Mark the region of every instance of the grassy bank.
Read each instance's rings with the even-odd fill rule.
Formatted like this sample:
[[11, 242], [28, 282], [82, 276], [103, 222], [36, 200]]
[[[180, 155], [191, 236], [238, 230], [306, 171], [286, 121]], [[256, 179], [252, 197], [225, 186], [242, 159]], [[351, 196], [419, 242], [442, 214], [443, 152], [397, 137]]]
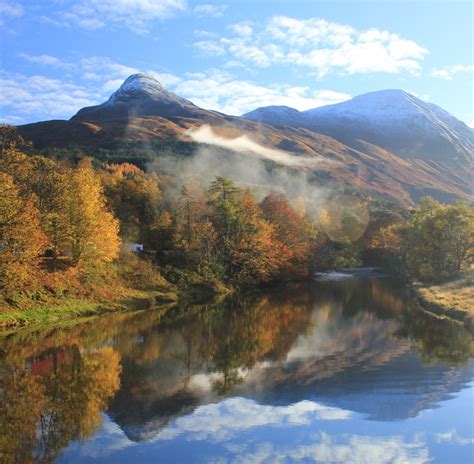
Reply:
[[[219, 295], [225, 295], [233, 291], [214, 277], [205, 278], [193, 272], [169, 267], [160, 270], [148, 261], [131, 254], [127, 254], [114, 263], [84, 277], [71, 276], [66, 285], [55, 286], [51, 284], [48, 288], [41, 288], [39, 291], [21, 294], [11, 301], [0, 300], [0, 330], [10, 330], [28, 325], [39, 325], [45, 327], [50, 325], [59, 326], [71, 324], [106, 313], [122, 311], [165, 310], [179, 303], [187, 304], [207, 301]], [[64, 274], [56, 280], [64, 282]]]
[[88, 298], [65, 297], [53, 300], [46, 304], [30, 303], [28, 308], [14, 307], [4, 307], [0, 309], [0, 330], [16, 328], [32, 324], [44, 326], [62, 324], [72, 322], [76, 323], [85, 319], [111, 312], [164, 309], [167, 307], [175, 305], [178, 298], [176, 294], [171, 292], [165, 293], [157, 291], [137, 291], [133, 289], [128, 289], [128, 296], [122, 291], [121, 297], [106, 301], [99, 298], [87, 297]]
[[0, 330], [34, 324], [44, 325], [62, 323], [73, 320], [96, 316], [107, 312], [120, 311], [141, 310], [164, 307], [177, 302], [179, 289], [168, 281], [149, 263], [134, 256], [126, 256], [117, 262], [91, 274], [84, 278], [71, 276], [68, 285], [57, 288], [52, 287], [47, 289], [43, 288], [37, 291], [17, 295], [15, 299], [8, 301], [0, 301]]
[[469, 331], [474, 335], [474, 269], [469, 269], [460, 274], [457, 278], [444, 283], [437, 285], [415, 286], [414, 292], [423, 308], [436, 314], [454, 319], [462, 322]]

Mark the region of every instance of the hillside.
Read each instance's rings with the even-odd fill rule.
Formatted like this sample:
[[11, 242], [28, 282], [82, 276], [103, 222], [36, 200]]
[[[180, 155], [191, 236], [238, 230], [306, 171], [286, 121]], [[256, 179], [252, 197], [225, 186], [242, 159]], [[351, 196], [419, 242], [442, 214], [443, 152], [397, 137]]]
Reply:
[[[426, 125], [427, 109], [419, 110], [424, 116], [417, 125], [395, 116], [401, 114], [389, 91], [383, 105], [375, 97], [377, 112], [362, 102], [367, 101], [367, 96], [360, 96], [348, 102], [301, 113], [290, 108], [274, 107], [270, 110], [260, 109], [241, 118], [203, 109], [168, 91], [154, 78], [141, 74], [136, 74], [129, 77], [119, 89], [103, 104], [82, 109], [69, 120], [46, 121], [17, 127], [20, 134], [34, 143], [35, 148], [83, 146], [92, 153], [99, 148], [107, 149], [126, 142], [149, 147], [149, 141], [195, 143], [191, 132], [205, 125], [211, 130], [206, 133], [231, 140], [228, 144], [232, 148], [232, 140], [243, 136], [267, 149], [276, 150], [295, 160], [295, 169], [307, 171], [315, 180], [324, 178], [333, 185], [354, 187], [370, 193], [380, 194], [395, 201], [408, 204], [426, 194], [449, 201], [459, 198], [469, 198], [472, 192], [470, 168], [472, 161], [472, 131], [441, 109], [432, 110], [431, 125]], [[439, 128], [438, 138], [427, 135], [422, 126]], [[400, 95], [397, 90], [395, 100], [402, 98], [420, 106], [409, 94]], [[197, 142], [215, 145], [214, 137], [209, 136]], [[256, 153], [239, 146], [238, 152], [254, 157]], [[315, 161], [302, 166], [300, 162], [302, 156]], [[437, 150], [422, 149], [420, 143], [425, 147], [433, 145]], [[347, 114], [353, 114], [352, 122], [347, 123]], [[378, 122], [378, 127], [367, 115]], [[273, 161], [280, 163], [278, 155]]]
[[301, 112], [291, 108], [270, 106], [258, 109], [244, 115], [246, 118], [270, 124], [305, 128], [331, 136], [348, 145], [358, 147], [361, 140], [381, 147], [403, 158], [434, 160], [442, 162], [471, 162], [474, 151], [474, 131], [438, 106], [423, 101], [401, 90], [386, 90], [364, 94], [342, 103], [320, 107]]

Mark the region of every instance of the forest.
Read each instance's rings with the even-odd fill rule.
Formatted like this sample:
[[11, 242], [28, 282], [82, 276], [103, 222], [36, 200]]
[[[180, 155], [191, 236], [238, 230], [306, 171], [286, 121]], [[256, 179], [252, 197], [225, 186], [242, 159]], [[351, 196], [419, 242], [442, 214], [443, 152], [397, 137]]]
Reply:
[[[78, 301], [92, 301], [102, 307], [119, 300], [122, 307], [133, 301], [143, 307], [159, 301], [224, 293], [279, 281], [305, 279], [322, 269], [356, 267], [365, 264], [383, 266], [404, 279], [438, 283], [453, 278], [472, 263], [474, 236], [474, 209], [466, 203], [442, 204], [428, 197], [409, 210], [393, 204], [390, 208], [378, 198], [355, 192], [342, 196], [335, 193], [315, 209], [307, 197], [290, 198], [278, 190], [257, 195], [250, 188], [238, 185], [227, 177], [218, 176], [206, 184], [190, 177], [180, 186], [172, 176], [154, 171], [148, 172], [129, 162], [111, 163], [86, 156], [79, 158], [40, 155], [9, 126], [1, 126], [0, 138], [0, 323], [18, 322], [18, 313], [36, 307], [45, 309], [69, 307]], [[132, 244], [144, 245], [140, 253], [131, 253]]]

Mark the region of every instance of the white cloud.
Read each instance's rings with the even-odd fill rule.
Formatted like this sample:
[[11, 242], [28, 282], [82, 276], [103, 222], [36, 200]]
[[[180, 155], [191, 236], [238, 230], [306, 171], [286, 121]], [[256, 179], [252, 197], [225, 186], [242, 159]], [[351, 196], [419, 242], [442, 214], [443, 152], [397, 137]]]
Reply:
[[225, 53], [225, 48], [221, 45], [219, 43], [212, 41], [206, 40], [204, 41], [199, 41], [194, 43], [194, 46], [198, 49], [203, 53], [207, 55], [221, 55]]
[[257, 427], [268, 426], [284, 426], [288, 427], [306, 425], [315, 420], [344, 420], [349, 419], [352, 413], [346, 410], [330, 407], [311, 401], [306, 400], [287, 406], [281, 406], [261, 405], [252, 400], [237, 397], [227, 399], [218, 403], [203, 405], [196, 409], [192, 414], [178, 418], [173, 424], [157, 434], [154, 440], [168, 440], [183, 435], [189, 440], [199, 440], [226, 441], [242, 431]]
[[430, 98], [429, 94], [421, 94], [415, 91], [407, 89], [402, 89], [404, 90], [408, 93], [426, 102], [430, 102]]
[[240, 36], [251, 36], [253, 32], [253, 29], [251, 23], [247, 22], [240, 22], [242, 23], [237, 23], [230, 26], [228, 28], [236, 34]]
[[29, 62], [42, 65], [47, 67], [62, 68], [81, 73], [83, 78], [89, 80], [100, 80], [107, 76], [107, 78], [125, 78], [134, 73], [138, 72], [137, 68], [132, 67], [113, 62], [110, 58], [100, 57], [89, 57], [80, 59], [74, 62], [63, 61], [56, 57], [49, 55], [32, 55], [20, 52], [19, 56]]
[[116, 63], [108, 58], [100, 57], [90, 57], [79, 60], [77, 67], [86, 73], [89, 72], [104, 76], [116, 78], [122, 78], [124, 79], [130, 75], [140, 71], [136, 68]]
[[313, 437], [312, 443], [304, 444], [296, 443], [291, 446], [276, 446], [272, 443], [250, 442], [235, 446], [230, 445], [226, 448], [236, 456], [232, 462], [239, 463], [250, 463], [254, 464], [270, 462], [274, 463], [297, 462], [315, 462], [353, 464], [365, 464], [369, 463], [386, 464], [392, 463], [415, 464], [421, 464], [429, 461], [429, 454], [424, 443], [416, 440], [411, 443], [404, 442], [401, 438], [392, 436], [386, 437], [369, 436], [350, 434], [332, 436], [322, 431]]
[[109, 79], [125, 78], [134, 73], [138, 72], [137, 68], [132, 67], [113, 62], [110, 58], [100, 57], [89, 57], [80, 59], [75, 62], [71, 62], [63, 61], [56, 57], [48, 55], [31, 55], [24, 53], [20, 53], [19, 56], [29, 62], [42, 65], [48, 67], [61, 68], [76, 72], [81, 74], [83, 79], [90, 80], [103, 80], [105, 75]]
[[11, 115], [5, 114], [7, 115], [0, 115], [0, 124], [7, 124], [16, 125], [23, 124], [25, 121], [24, 117]]
[[71, 9], [62, 13], [60, 18], [67, 24], [75, 24], [86, 29], [99, 29], [107, 25], [113, 24], [124, 26], [137, 33], [144, 33], [148, 32], [149, 26], [153, 21], [166, 19], [186, 9], [186, 0], [181, 0], [81, 0], [74, 4]]
[[102, 91], [110, 94], [116, 91], [121, 85], [123, 83], [123, 79], [112, 79], [105, 82], [102, 86]]
[[[53, 56], [20, 54], [25, 60], [49, 67], [59, 68], [69, 71], [62, 80], [48, 78], [41, 76], [28, 77], [21, 74], [18, 79], [15, 75], [4, 73], [4, 78], [8, 83], [1, 102], [1, 112], [3, 116], [18, 117], [29, 120], [71, 117], [80, 108], [87, 105], [102, 103], [116, 90], [129, 75], [139, 72], [144, 72], [158, 79], [166, 88], [204, 108], [214, 110], [233, 115], [240, 115], [261, 106], [276, 105], [284, 105], [304, 110], [351, 99], [350, 95], [323, 89], [315, 90], [305, 87], [276, 84], [268, 86], [260, 85], [249, 80], [239, 80], [229, 73], [217, 70], [212, 70], [202, 73], [188, 73], [183, 76], [147, 69], [140, 69], [115, 62], [105, 57], [89, 57], [71, 61], [65, 61]], [[53, 82], [60, 96], [56, 100], [50, 88], [33, 85], [39, 77], [45, 82]], [[81, 81], [73, 80], [80, 75]], [[45, 100], [44, 111], [41, 103]], [[239, 62], [234, 66], [242, 66]], [[13, 88], [17, 90], [6, 92]]]
[[166, 73], [150, 71], [150, 72], [146, 73], [154, 77], [166, 88], [170, 88], [174, 87], [181, 82], [183, 82], [181, 78], [175, 75], [170, 73]]
[[222, 17], [224, 13], [227, 8], [227, 5], [202, 4], [195, 6], [193, 12], [199, 16], [211, 17], [215, 18]]
[[238, 115], [251, 111], [261, 106], [276, 105], [290, 106], [299, 110], [304, 110], [348, 100], [352, 97], [348, 94], [324, 90], [312, 90], [307, 87], [299, 87], [284, 85], [263, 86], [249, 81], [236, 79], [231, 74], [215, 70], [207, 73], [186, 74], [186, 78], [170, 89], [179, 95], [192, 100], [196, 104], [204, 108], [216, 110], [227, 114]]
[[76, 63], [62, 61], [56, 57], [45, 55], [36, 56], [25, 54], [19, 55], [27, 61], [51, 67], [65, 69], [81, 76], [85, 81], [80, 84], [64, 80], [54, 79], [41, 75], [28, 76], [3, 72], [0, 76], [0, 121], [12, 123], [20, 123], [25, 121], [64, 118], [69, 118], [81, 108], [101, 103], [122, 84], [123, 80], [131, 74], [138, 72], [138, 69], [120, 64], [103, 57], [92, 57], [80, 59]]
[[[330, 435], [324, 432], [309, 435], [303, 431], [322, 429], [325, 421], [351, 419], [352, 412], [330, 407], [311, 401], [306, 400], [287, 406], [261, 405], [250, 399], [238, 398], [230, 398], [215, 404], [209, 404], [198, 407], [193, 413], [179, 418], [171, 425], [160, 431], [151, 442], [158, 443], [179, 438], [189, 442], [206, 440], [212, 443], [222, 443], [227, 451], [226, 462], [245, 463], [326, 462], [352, 464], [373, 463], [387, 464], [392, 463], [421, 464], [429, 461], [429, 454], [425, 443], [418, 438], [409, 443], [401, 437], [393, 436], [383, 437], [352, 434], [340, 434]], [[254, 438], [259, 436], [259, 428], [284, 428], [287, 432], [288, 440], [284, 439], [282, 434], [278, 434], [278, 443], [267, 442]], [[207, 462], [215, 462], [212, 456], [206, 456]], [[268, 437], [272, 434], [264, 433]]]
[[196, 29], [192, 32], [198, 37], [207, 38], [216, 38], [219, 36], [215, 33], [210, 31], [204, 30]]
[[[82, 86], [64, 82], [38, 75], [29, 77], [2, 73], [0, 80], [0, 115], [1, 121], [14, 118], [24, 118], [39, 115], [43, 118], [47, 119], [68, 118], [80, 108], [98, 103], [102, 97], [100, 93], [92, 91]], [[12, 108], [16, 114], [12, 116], [6, 116], [12, 112]]]
[[437, 77], [448, 80], [452, 80], [454, 75], [460, 73], [469, 73], [474, 74], [474, 65], [453, 65], [455, 66], [450, 66], [446, 68], [433, 68], [431, 75]]
[[74, 65], [68, 64], [70, 63], [65, 63], [56, 57], [48, 55], [39, 55], [35, 56], [24, 53], [20, 53], [19, 56], [29, 62], [46, 66], [56, 68], [70, 68]]
[[137, 443], [130, 440], [125, 434], [121, 428], [106, 415], [102, 414], [103, 424], [101, 430], [90, 439], [81, 443], [76, 441], [71, 443], [64, 451], [67, 462], [69, 455], [72, 460], [80, 460], [81, 456], [99, 460], [127, 449], [137, 446]]
[[458, 444], [463, 446], [468, 445], [474, 444], [474, 438], [467, 438], [461, 437], [455, 430], [451, 430], [443, 433], [436, 433], [435, 438], [437, 443], [441, 443], [446, 442]]
[[20, 4], [12, 2], [0, 1], [0, 15], [5, 16], [15, 17], [19, 17], [23, 15], [24, 11], [22, 6]]
[[428, 51], [413, 41], [404, 39], [396, 34], [373, 28], [362, 32], [348, 25], [330, 22], [320, 18], [312, 18], [303, 20], [282, 16], [274, 16], [262, 27], [256, 28], [248, 23], [238, 23], [229, 27], [233, 35], [211, 41], [221, 55], [223, 49], [237, 60], [247, 62], [259, 67], [266, 67], [277, 64], [292, 64], [312, 69], [321, 77], [333, 72], [348, 74], [381, 72], [394, 73], [405, 71], [415, 74], [421, 69], [420, 63]]

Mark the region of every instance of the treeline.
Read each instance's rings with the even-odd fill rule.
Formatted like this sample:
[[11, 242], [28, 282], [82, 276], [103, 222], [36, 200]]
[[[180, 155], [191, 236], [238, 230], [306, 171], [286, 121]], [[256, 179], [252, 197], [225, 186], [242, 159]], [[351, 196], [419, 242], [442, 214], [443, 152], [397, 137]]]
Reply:
[[428, 283], [445, 281], [456, 276], [463, 267], [472, 267], [474, 255], [474, 209], [470, 206], [461, 202], [451, 205], [442, 204], [429, 197], [424, 197], [416, 209], [412, 211], [406, 220], [382, 229], [374, 235], [371, 246], [382, 250], [385, 265], [398, 273], [406, 276], [410, 279]]
[[283, 195], [271, 194], [258, 204], [249, 190], [242, 189], [226, 178], [217, 178], [205, 188], [196, 183], [184, 186], [180, 194], [163, 196], [161, 188], [167, 189], [167, 179], [146, 173], [132, 164], [108, 165], [85, 158], [76, 163], [59, 161], [31, 153], [31, 149], [11, 127], [3, 127], [1, 135], [0, 175], [0, 288], [4, 301], [11, 304], [18, 301], [18, 295], [28, 295], [33, 298], [36, 292], [46, 289], [52, 293], [62, 294], [77, 290], [82, 283], [92, 278], [109, 263], [116, 261], [122, 249], [135, 242], [144, 244], [147, 257], [175, 282], [206, 280], [232, 286], [253, 285], [276, 279], [307, 277], [312, 271], [316, 230], [304, 215], [296, 213]]
[[168, 176], [147, 173], [130, 163], [108, 164], [88, 158], [59, 160], [35, 154], [10, 125], [0, 128], [0, 288], [4, 304], [21, 306], [22, 297], [41, 300], [43, 292], [56, 296], [97, 292], [105, 274], [110, 293], [115, 281], [110, 276], [118, 275], [131, 243], [144, 244], [143, 267], [148, 281], [158, 269], [171, 283], [184, 287], [204, 283], [213, 290], [232, 287], [250, 286], [272, 281], [307, 278], [316, 270], [384, 263], [397, 272], [422, 281], [448, 279], [472, 261], [473, 233], [473, 208], [465, 204], [443, 205], [427, 198], [412, 212], [396, 208], [387, 210], [385, 205], [367, 197], [339, 196], [329, 200], [316, 212], [304, 198], [290, 200], [282, 193], [269, 193], [258, 201], [249, 189], [242, 188], [225, 177], [217, 177], [206, 186], [192, 178], [179, 185]]
[[[120, 248], [119, 222], [107, 207], [100, 178], [94, 170], [90, 160], [85, 159], [76, 166], [63, 165], [42, 156], [30, 156], [24, 153], [26, 147], [23, 141], [8, 127], [3, 129], [1, 141], [0, 167], [0, 287], [4, 298], [12, 298], [19, 293], [33, 292], [40, 286], [50, 286], [59, 289], [69, 284], [73, 286], [74, 278], [100, 264], [112, 261], [118, 257]], [[58, 269], [63, 269], [63, 278], [58, 281], [59, 276]]]

